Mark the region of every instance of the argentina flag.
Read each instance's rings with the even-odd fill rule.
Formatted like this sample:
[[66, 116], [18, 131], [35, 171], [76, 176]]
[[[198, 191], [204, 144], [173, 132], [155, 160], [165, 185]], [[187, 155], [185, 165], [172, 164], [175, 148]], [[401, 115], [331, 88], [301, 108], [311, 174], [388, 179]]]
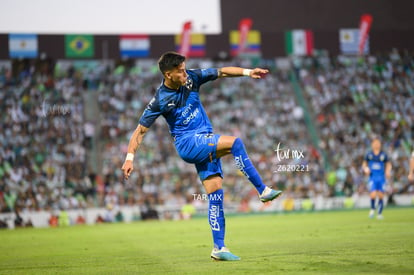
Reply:
[[36, 58], [38, 54], [38, 44], [37, 35], [35, 34], [10, 34], [9, 37], [9, 54], [10, 58]]

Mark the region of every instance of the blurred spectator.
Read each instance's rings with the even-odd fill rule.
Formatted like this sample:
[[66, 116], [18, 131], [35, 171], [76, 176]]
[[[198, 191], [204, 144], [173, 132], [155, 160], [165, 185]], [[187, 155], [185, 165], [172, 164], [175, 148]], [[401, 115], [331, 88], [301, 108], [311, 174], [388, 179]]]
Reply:
[[194, 205], [193, 204], [193, 196], [189, 195], [187, 195], [186, 198], [186, 204], [185, 204], [181, 207], [181, 211], [180, 213], [181, 219], [187, 220], [191, 219], [194, 214], [196, 213], [196, 209]]
[[5, 220], [1, 220], [0, 218], [0, 229], [4, 229], [8, 228], [8, 225], [6, 221]]
[[115, 215], [115, 222], [123, 222], [124, 220], [124, 216], [122, 212], [123, 211], [118, 210], [116, 214]]
[[159, 219], [159, 216], [157, 211], [155, 208], [154, 199], [151, 195], [144, 203], [139, 205], [140, 206], [141, 218], [142, 220], [146, 220]]
[[70, 219], [69, 215], [67, 211], [62, 209], [59, 214], [58, 221], [59, 226], [62, 227], [69, 226], [70, 224]]
[[251, 211], [251, 209], [249, 205], [249, 197], [245, 197], [241, 199], [238, 209], [238, 212], [245, 213], [247, 213]]
[[113, 205], [110, 203], [108, 203], [106, 207], [106, 208], [103, 219], [104, 219], [104, 222], [106, 222], [110, 223], [115, 221], [115, 214], [114, 205]]
[[84, 136], [85, 136], [83, 145], [88, 149], [91, 149], [92, 147], [92, 140], [94, 136], [95, 132], [95, 128], [94, 123], [93, 123], [90, 121], [86, 122], [85, 121], [84, 128]]
[[16, 208], [15, 213], [14, 226], [17, 228], [21, 227], [25, 227], [25, 224], [23, 219], [20, 215], [18, 210]]
[[79, 214], [76, 219], [75, 223], [78, 225], [81, 225], [86, 223], [86, 221], [84, 217], [80, 214]]
[[282, 202], [283, 210], [286, 211], [290, 211], [294, 210], [294, 200], [292, 196], [291, 195], [287, 195], [285, 199]]
[[48, 222], [50, 227], [57, 227], [59, 222], [59, 219], [57, 215], [51, 214], [51, 215]]
[[104, 223], [105, 222], [104, 218], [100, 215], [97, 215], [96, 220], [95, 218], [95, 223], [99, 224], [100, 223]]

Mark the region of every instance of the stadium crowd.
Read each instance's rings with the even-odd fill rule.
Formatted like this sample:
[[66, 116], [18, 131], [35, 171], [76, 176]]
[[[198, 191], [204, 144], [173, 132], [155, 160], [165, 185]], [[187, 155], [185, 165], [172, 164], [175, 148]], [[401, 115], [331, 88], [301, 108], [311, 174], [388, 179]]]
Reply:
[[366, 180], [360, 172], [360, 166], [374, 136], [381, 138], [384, 150], [388, 153], [393, 167], [392, 184], [388, 186], [390, 191], [397, 192], [407, 186], [409, 155], [412, 149], [414, 134], [414, 65], [412, 56], [405, 52], [402, 56], [394, 49], [389, 55], [370, 56], [365, 59], [340, 56], [326, 62], [326, 60], [309, 60], [300, 66], [298, 72], [299, 78], [308, 101], [312, 107], [314, 118], [318, 128], [321, 139], [321, 148], [327, 152], [327, 160], [331, 167], [332, 174], [327, 176], [328, 184], [330, 180], [349, 195], [355, 190], [366, 192]]
[[83, 183], [83, 178], [86, 150], [83, 144], [83, 127], [82, 78], [73, 70], [68, 71], [66, 75], [61, 77], [53, 77], [53, 68], [47, 63], [37, 69], [29, 64], [22, 62], [19, 66], [17, 75], [7, 68], [1, 68], [0, 75], [0, 104], [1, 108], [0, 131], [0, 208], [2, 212], [15, 211], [42, 210], [79, 207], [83, 203], [76, 194], [79, 186]]
[[[91, 70], [83, 73], [72, 68], [66, 71], [55, 71], [52, 66], [42, 70], [26, 67], [17, 75], [6, 69], [0, 69], [0, 104], [1, 108], [0, 159], [0, 207], [2, 212], [13, 211], [71, 209], [100, 206], [139, 205], [144, 215], [153, 213], [156, 205], [181, 207], [191, 200], [194, 194], [202, 194], [203, 190], [193, 166], [182, 161], [175, 151], [166, 123], [160, 117], [147, 134], [135, 160], [136, 169], [128, 181], [124, 180], [120, 168], [126, 154], [128, 139], [136, 126], [143, 110], [152, 97], [162, 78], [157, 70], [155, 61], [147, 61], [136, 66], [119, 65], [114, 69]], [[234, 78], [216, 81], [204, 85], [201, 92], [202, 101], [211, 120], [216, 133], [241, 137], [244, 141], [252, 159], [267, 184], [283, 189], [289, 198], [348, 195], [364, 191], [365, 182], [360, 167], [364, 154], [369, 148], [369, 139], [375, 134], [383, 138], [385, 150], [390, 154], [394, 167], [393, 178], [398, 187], [402, 185], [408, 170], [408, 147], [412, 144], [414, 121], [414, 84], [412, 56], [393, 53], [386, 56], [369, 57], [365, 60], [341, 57], [303, 59], [301, 63], [295, 63], [299, 83], [302, 87], [311, 111], [308, 115], [297, 102], [288, 71], [272, 69], [270, 74], [260, 81], [244, 78]], [[82, 93], [95, 93], [99, 106], [99, 124], [95, 126], [100, 134], [98, 141], [102, 147], [102, 172], [95, 176], [87, 165], [88, 140], [85, 134], [84, 104]], [[248, 202], [257, 198], [254, 188], [236, 169], [231, 158], [223, 158], [223, 167], [227, 200], [240, 203], [240, 211], [248, 211]], [[313, 147], [304, 117], [312, 114], [320, 137], [320, 144]], [[231, 63], [189, 60], [187, 68], [221, 67]], [[275, 150], [279, 147], [288, 152], [299, 151], [304, 152], [300, 157], [278, 158]], [[284, 172], [279, 168], [288, 165], [306, 166], [306, 171]], [[230, 64], [251, 67], [245, 60]], [[206, 202], [192, 200], [195, 205]]]

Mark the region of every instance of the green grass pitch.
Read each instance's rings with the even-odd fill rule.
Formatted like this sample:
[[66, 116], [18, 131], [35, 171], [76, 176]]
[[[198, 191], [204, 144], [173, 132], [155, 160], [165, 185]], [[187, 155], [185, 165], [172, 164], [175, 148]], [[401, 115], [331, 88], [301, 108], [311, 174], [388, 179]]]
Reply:
[[108, 224], [92, 226], [77, 226], [65, 228], [4, 230], [0, 232], [0, 274], [152, 274], [156, 273], [183, 274], [263, 274], [267, 273], [282, 274], [414, 274], [414, 208], [389, 209], [384, 210], [385, 220], [367, 219], [368, 210], [281, 214], [241, 215], [228, 217], [226, 243], [230, 250], [243, 259], [239, 262], [218, 262], [211, 260], [209, 256], [212, 247], [211, 234], [206, 218], [198, 218], [188, 221], [139, 222], [128, 224]]

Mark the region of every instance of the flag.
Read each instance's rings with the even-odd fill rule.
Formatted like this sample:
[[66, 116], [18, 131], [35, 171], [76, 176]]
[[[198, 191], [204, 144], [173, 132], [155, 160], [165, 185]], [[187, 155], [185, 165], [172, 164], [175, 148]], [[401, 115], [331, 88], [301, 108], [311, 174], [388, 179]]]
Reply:
[[[339, 32], [340, 50], [342, 54], [358, 54], [359, 52], [359, 36], [360, 30], [355, 28], [356, 29], [340, 29]], [[367, 37], [366, 40], [364, 47], [363, 53], [365, 54], [369, 53], [369, 37]]]
[[66, 35], [65, 38], [65, 51], [66, 57], [71, 58], [86, 58], [93, 57], [94, 55], [94, 37], [91, 35]]
[[38, 44], [37, 35], [35, 34], [10, 34], [9, 37], [9, 54], [10, 58], [36, 58], [38, 54]]
[[312, 55], [314, 50], [313, 39], [313, 33], [311, 30], [295, 29], [296, 30], [285, 31], [285, 47], [287, 55], [297, 55], [301, 56], [308, 55]]
[[187, 57], [190, 50], [191, 40], [191, 31], [192, 25], [191, 21], [188, 21], [183, 24], [183, 29], [181, 34], [180, 45], [178, 49], [178, 52], [182, 55]]
[[[245, 47], [242, 54], [244, 55], [255, 56], [259, 56], [261, 53], [261, 35], [260, 31], [254, 30], [250, 30], [247, 34], [247, 42], [245, 43]], [[230, 31], [229, 35], [230, 45], [230, 52], [231, 56], [236, 56], [239, 54], [240, 40], [240, 31]]]
[[150, 50], [150, 40], [148, 35], [121, 35], [120, 38], [119, 42], [120, 54], [122, 58], [145, 57], [149, 56]]
[[373, 20], [371, 15], [367, 14], [365, 14], [361, 16], [360, 25], [359, 39], [358, 50], [359, 55], [361, 55], [365, 46], [366, 41], [371, 27], [372, 21]]
[[[189, 57], [204, 57], [205, 55], [205, 43], [206, 39], [204, 34], [191, 34], [190, 39], [190, 44], [188, 52], [186, 56]], [[181, 47], [182, 43], [181, 42], [182, 36], [183, 35], [179, 34], [175, 36], [175, 41], [176, 51], [179, 51]]]
[[239, 42], [238, 53], [236, 54], [240, 55], [247, 51], [247, 40], [248, 34], [251, 29], [253, 23], [251, 18], [245, 18], [241, 20], [239, 24]]

